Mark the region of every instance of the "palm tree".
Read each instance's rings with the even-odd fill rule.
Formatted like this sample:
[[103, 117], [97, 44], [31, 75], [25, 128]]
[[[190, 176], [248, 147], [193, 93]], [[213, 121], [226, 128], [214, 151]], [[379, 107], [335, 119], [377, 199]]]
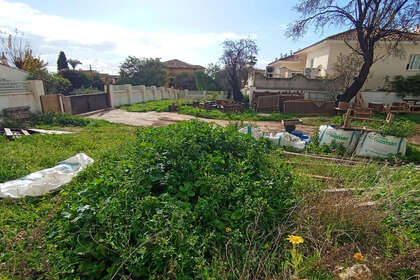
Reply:
[[68, 63], [72, 66], [73, 70], [78, 66], [76, 65], [81, 65], [82, 63], [82, 62], [76, 59], [68, 59]]

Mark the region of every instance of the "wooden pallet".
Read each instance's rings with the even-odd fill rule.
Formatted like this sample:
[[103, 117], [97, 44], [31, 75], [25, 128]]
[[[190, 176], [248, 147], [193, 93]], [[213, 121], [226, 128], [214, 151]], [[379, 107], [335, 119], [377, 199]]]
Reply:
[[356, 116], [352, 115], [353, 111], [353, 109], [348, 109], [345, 115], [344, 119], [344, 123], [342, 127], [342, 128], [347, 129], [360, 129], [362, 130], [371, 131], [371, 130], [364, 128], [356, 127], [351, 124], [351, 120], [369, 121], [372, 122], [384, 122], [389, 123], [393, 121], [395, 117], [395, 115], [391, 112], [390, 111], [387, 115], [386, 120], [375, 119], [368, 117], [364, 117]]

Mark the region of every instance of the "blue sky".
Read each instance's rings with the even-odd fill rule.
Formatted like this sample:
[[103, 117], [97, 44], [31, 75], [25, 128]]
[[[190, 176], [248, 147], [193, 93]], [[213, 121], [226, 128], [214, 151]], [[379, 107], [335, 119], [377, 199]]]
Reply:
[[177, 58], [193, 64], [200, 64], [204, 66], [212, 62], [217, 62], [222, 52], [221, 44], [225, 39], [250, 37], [255, 39], [260, 50], [258, 57], [259, 61], [257, 66], [263, 68], [282, 53], [297, 50], [344, 29], [329, 28], [322, 34], [310, 30], [305, 37], [297, 41], [284, 37], [284, 31], [288, 23], [292, 22], [297, 16], [292, 9], [297, 0], [248, 0], [231, 0], [227, 1], [219, 0], [206, 1], [202, 0], [180, 0], [176, 1], [164, 0], [147, 1], [123, 0], [118, 1], [102, 0], [21, 0], [17, 1], [7, 0], [0, 0], [0, 30], [10, 31], [16, 28], [24, 32], [35, 52], [49, 63], [49, 70], [54, 71], [59, 50], [63, 50], [69, 58], [77, 58], [83, 62], [82, 68], [88, 68], [90, 63], [94, 69], [105, 72], [116, 73], [119, 65], [127, 55], [142, 57], [159, 57], [163, 60]]

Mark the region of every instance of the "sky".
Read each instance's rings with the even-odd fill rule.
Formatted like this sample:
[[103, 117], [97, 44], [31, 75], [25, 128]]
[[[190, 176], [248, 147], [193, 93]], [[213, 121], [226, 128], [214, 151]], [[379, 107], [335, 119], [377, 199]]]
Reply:
[[16, 29], [24, 33], [24, 37], [28, 40], [34, 53], [48, 63], [48, 70], [54, 72], [57, 66], [56, 62], [60, 51], [64, 51], [68, 59], [79, 59], [83, 64], [78, 68], [87, 69], [91, 66], [95, 70], [105, 73], [115, 74], [119, 73], [119, 66], [127, 56], [159, 58], [163, 61], [173, 59], [179, 59], [191, 64], [198, 64], [205, 67], [210, 63], [217, 63], [223, 51], [222, 42], [227, 39], [253, 38], [259, 47], [257, 68], [263, 68], [281, 54], [303, 48], [328, 36], [344, 30], [346, 28], [329, 27], [321, 33], [310, 29], [305, 36], [298, 40], [292, 40], [284, 35], [287, 25], [299, 17], [292, 9], [298, 0], [142, 0], [121, 0], [117, 1], [103, 0], [0, 0], [0, 31], [11, 32]]

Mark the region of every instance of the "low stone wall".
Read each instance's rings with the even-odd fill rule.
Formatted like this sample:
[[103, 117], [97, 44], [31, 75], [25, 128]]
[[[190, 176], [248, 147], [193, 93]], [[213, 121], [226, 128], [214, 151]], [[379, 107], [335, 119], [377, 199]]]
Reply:
[[320, 91], [325, 89], [327, 85], [328, 81], [319, 79], [310, 79], [301, 74], [296, 75], [291, 78], [266, 78], [262, 73], [256, 72], [253, 75], [252, 79], [248, 79], [249, 87], [253, 87], [257, 89], [261, 89], [270, 90], [268, 89], [277, 90], [318, 90]]
[[[174, 88], [154, 87], [156, 86], [147, 87], [143, 85], [135, 86], [128, 84], [125, 85], [110, 85], [109, 89], [110, 93], [111, 107], [118, 107], [122, 105], [128, 105], [150, 101], [168, 100], [189, 99], [207, 99], [207, 91], [195, 91], [172, 89]], [[224, 92], [219, 92], [222, 94]]]
[[323, 101], [301, 100], [290, 100], [283, 102], [284, 106], [284, 113], [296, 114], [307, 115], [335, 115], [335, 102], [331, 101]]
[[38, 81], [0, 81], [0, 115], [4, 109], [17, 107], [28, 106], [30, 111], [33, 113], [38, 113], [42, 112], [42, 108], [41, 104], [40, 97], [41, 96], [45, 95], [42, 81], [36, 80]]

